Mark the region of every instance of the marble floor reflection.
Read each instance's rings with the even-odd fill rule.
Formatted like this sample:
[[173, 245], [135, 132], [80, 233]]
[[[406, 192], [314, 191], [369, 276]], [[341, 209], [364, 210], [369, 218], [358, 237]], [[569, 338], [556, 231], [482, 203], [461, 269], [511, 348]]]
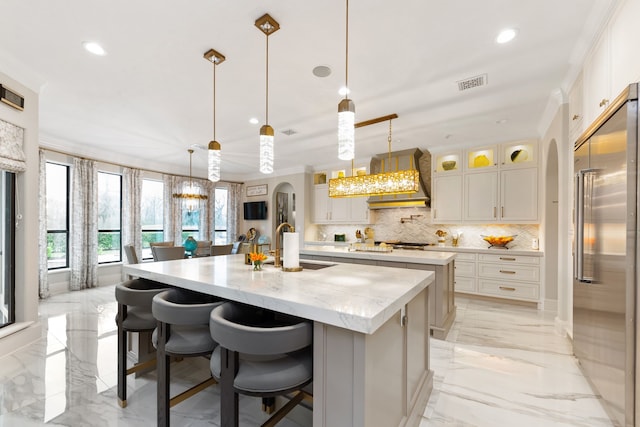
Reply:
[[[432, 364], [435, 374], [434, 389], [419, 427], [458, 426], [462, 427], [531, 426], [614, 426], [579, 370], [568, 341], [554, 332], [553, 316], [531, 308], [462, 298], [457, 298], [458, 318], [446, 341], [432, 339]], [[116, 339], [114, 290], [112, 285], [100, 288], [54, 296], [39, 305], [44, 334], [40, 340], [0, 359], [0, 426], [146, 426], [155, 424], [155, 374], [151, 373], [136, 379], [131, 376], [128, 382], [128, 408], [118, 407], [116, 395]], [[219, 390], [215, 385], [171, 409], [171, 423], [176, 426], [219, 426]], [[209, 372], [206, 359], [196, 358], [183, 360], [172, 367], [172, 392], [181, 391]], [[258, 426], [266, 417], [260, 410], [259, 399], [241, 397], [241, 426]], [[279, 426], [292, 427], [308, 424], [285, 419]]]

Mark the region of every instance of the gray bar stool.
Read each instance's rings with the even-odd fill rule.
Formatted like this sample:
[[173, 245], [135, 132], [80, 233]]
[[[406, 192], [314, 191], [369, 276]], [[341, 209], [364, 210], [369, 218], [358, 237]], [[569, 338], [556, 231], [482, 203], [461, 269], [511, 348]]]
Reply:
[[157, 329], [153, 332], [152, 341], [157, 350], [158, 367], [157, 396], [157, 426], [170, 426], [170, 408], [209, 386], [218, 383], [212, 376], [172, 398], [170, 396], [170, 357], [186, 357], [209, 356], [217, 345], [211, 337], [209, 330], [209, 320], [211, 311], [223, 302], [212, 296], [181, 289], [172, 289], [158, 294], [153, 298], [152, 307], [153, 315], [157, 321]]
[[238, 426], [238, 394], [263, 397], [263, 408], [266, 397], [268, 407], [274, 397], [297, 391], [290, 401], [273, 415], [263, 426], [273, 426], [278, 422], [305, 397], [311, 397], [301, 389], [311, 383], [313, 374], [312, 333], [312, 323], [302, 319], [251, 306], [227, 302], [217, 307], [211, 312], [210, 325], [211, 336], [219, 345], [212, 354], [210, 364], [213, 377], [219, 380], [221, 385], [221, 426]]
[[156, 362], [155, 358], [135, 364], [132, 368], [127, 369], [127, 343], [128, 333], [133, 332], [150, 334], [157, 327], [157, 322], [153, 316], [151, 310], [152, 300], [155, 295], [167, 289], [166, 285], [145, 279], [137, 278], [117, 284], [115, 288], [115, 296], [118, 306], [116, 318], [118, 347], [118, 402], [122, 408], [127, 407], [127, 391], [126, 380], [128, 375], [154, 367]]

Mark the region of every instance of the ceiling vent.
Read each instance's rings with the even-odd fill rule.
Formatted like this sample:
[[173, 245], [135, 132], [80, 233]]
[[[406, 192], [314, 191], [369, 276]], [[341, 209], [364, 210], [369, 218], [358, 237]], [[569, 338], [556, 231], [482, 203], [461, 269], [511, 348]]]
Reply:
[[462, 91], [482, 86], [486, 85], [488, 82], [488, 76], [486, 73], [481, 75], [473, 77], [463, 80], [457, 82], [459, 91]]
[[286, 129], [280, 132], [284, 134], [290, 136], [295, 134], [298, 133], [298, 132], [292, 129]]

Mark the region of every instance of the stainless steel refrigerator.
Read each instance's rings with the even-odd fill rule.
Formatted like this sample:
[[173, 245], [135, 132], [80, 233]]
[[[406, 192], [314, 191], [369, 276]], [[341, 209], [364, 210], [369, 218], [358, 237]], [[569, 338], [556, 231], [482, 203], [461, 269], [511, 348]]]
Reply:
[[638, 152], [638, 84], [632, 84], [625, 90], [576, 142], [574, 156], [575, 186], [573, 312], [573, 347], [583, 372], [600, 395], [609, 414], [616, 424], [633, 427], [640, 425], [640, 403], [636, 402], [637, 373], [640, 369], [637, 323], [638, 295]]

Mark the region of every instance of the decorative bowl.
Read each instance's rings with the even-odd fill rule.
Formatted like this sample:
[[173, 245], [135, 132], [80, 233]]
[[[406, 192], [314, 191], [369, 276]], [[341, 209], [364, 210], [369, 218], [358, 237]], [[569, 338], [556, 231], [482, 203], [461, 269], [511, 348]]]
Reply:
[[502, 248], [507, 249], [506, 245], [514, 240], [517, 235], [505, 236], [496, 236], [492, 235], [488, 236], [482, 235], [480, 236], [490, 245], [489, 248]]
[[454, 169], [456, 165], [456, 161], [454, 160], [449, 160], [451, 161], [446, 161], [442, 162], [442, 168], [446, 171], [452, 170]]

